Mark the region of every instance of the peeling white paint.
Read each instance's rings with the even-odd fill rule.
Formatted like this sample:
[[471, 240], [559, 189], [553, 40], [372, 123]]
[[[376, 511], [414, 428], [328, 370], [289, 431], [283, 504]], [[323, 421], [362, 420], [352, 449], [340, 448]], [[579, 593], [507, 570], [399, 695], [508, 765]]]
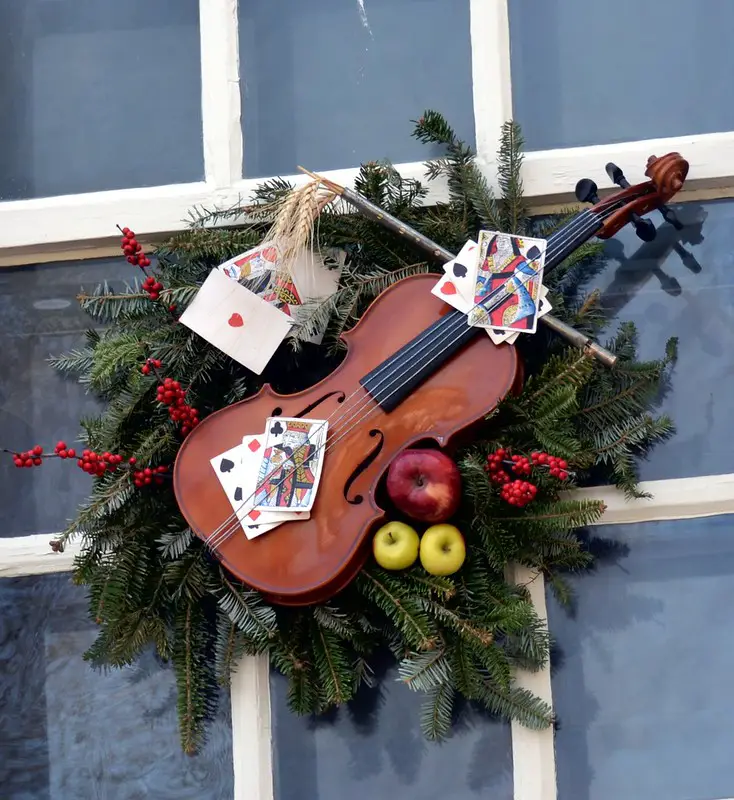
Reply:
[[366, 29], [370, 36], [370, 37], [374, 38], [369, 23], [366, 11], [365, 4], [365, 0], [357, 0], [358, 7], [360, 19], [364, 28]]

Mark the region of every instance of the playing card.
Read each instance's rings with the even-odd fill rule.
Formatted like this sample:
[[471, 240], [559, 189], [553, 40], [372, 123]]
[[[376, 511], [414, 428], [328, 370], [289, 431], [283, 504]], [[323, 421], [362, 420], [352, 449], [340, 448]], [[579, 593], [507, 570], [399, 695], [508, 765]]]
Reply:
[[464, 245], [456, 258], [444, 264], [444, 270], [446, 274], [451, 276], [451, 282], [465, 301], [469, 302], [473, 301], [475, 265], [479, 253], [477, 243], [469, 239]]
[[267, 420], [265, 448], [262, 454], [257, 480], [257, 491], [254, 508], [261, 511], [289, 509], [293, 511], [310, 511], [313, 505], [322, 469], [328, 425], [327, 420], [319, 420], [279, 417], [272, 417]]
[[[496, 330], [531, 333], [535, 332], [537, 325], [546, 241], [490, 231], [481, 231], [478, 244], [479, 254], [475, 267], [473, 307], [468, 316], [470, 324]], [[512, 294], [506, 297], [497, 308], [492, 309], [493, 301], [487, 299], [509, 285], [513, 290]], [[483, 303], [489, 306], [490, 310], [483, 308]]]
[[[242, 468], [242, 457], [246, 448], [241, 444], [234, 447], [210, 460], [211, 465], [215, 472], [228, 498], [233, 511], [248, 538], [253, 538], [253, 534], [258, 535], [277, 526], [278, 522], [256, 525], [254, 520], [248, 517], [252, 510], [252, 498], [249, 503], [245, 502], [254, 491], [256, 475], [252, 477], [251, 486], [247, 483], [247, 478]], [[230, 526], [226, 525], [222, 532], [212, 534], [212, 544], [216, 545], [217, 541], [227, 535]]]
[[[513, 344], [521, 333], [518, 331], [513, 332], [491, 329], [486, 329], [490, 337], [495, 344], [499, 344], [506, 342], [509, 344]], [[552, 304], [547, 300], [548, 290], [545, 286], [541, 286], [538, 319], [549, 313], [552, 309]]]
[[253, 508], [255, 500], [257, 481], [266, 439], [266, 433], [258, 435], [245, 436], [242, 441], [242, 472], [245, 477], [244, 481], [247, 485], [247, 496], [246, 500], [249, 511], [247, 515], [248, 524], [245, 531], [249, 538], [253, 538], [261, 532], [258, 528], [263, 527], [267, 530], [285, 521], [305, 520], [310, 518], [310, 512], [306, 511], [278, 510], [261, 511]]
[[222, 270], [214, 269], [209, 274], [191, 303], [178, 320], [236, 361], [257, 374], [261, 374], [277, 348], [289, 332], [292, 323], [288, 316], [234, 280], [230, 279]]
[[278, 249], [270, 243], [265, 243], [260, 246], [247, 251], [219, 265], [218, 269], [231, 278], [237, 280], [254, 278], [275, 268], [278, 260]]

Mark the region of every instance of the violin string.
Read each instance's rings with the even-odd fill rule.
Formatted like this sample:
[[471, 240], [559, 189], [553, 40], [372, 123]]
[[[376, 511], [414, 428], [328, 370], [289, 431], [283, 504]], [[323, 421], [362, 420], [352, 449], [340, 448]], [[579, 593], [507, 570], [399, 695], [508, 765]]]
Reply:
[[[378, 394], [366, 394], [362, 399], [361, 404], [354, 404], [358, 407], [352, 409], [353, 413], [347, 423], [353, 419], [374, 400], [377, 405], [360, 418], [358, 419], [334, 440], [328, 439], [317, 448], [317, 452], [323, 449], [325, 453], [331, 447], [335, 445], [378, 408], [380, 404], [393, 395], [401, 388], [401, 383], [386, 395], [378, 398]], [[616, 209], [610, 208], [602, 214], [597, 213], [596, 218], [580, 215], [570, 225], [568, 229], [563, 232], [564, 237], [546, 256], [552, 258], [570, 241], [581, 233], [584, 225], [578, 226], [579, 221], [587, 224], [592, 220], [597, 222]], [[232, 514], [206, 538], [206, 543], [215, 548], [240, 528], [240, 522], [236, 514]], [[500, 294], [506, 291], [509, 284], [516, 280], [514, 276], [506, 281], [503, 285], [477, 303], [474, 308], [483, 307], [488, 301], [493, 300]], [[260, 493], [265, 482], [270, 477], [277, 472], [279, 468], [275, 468], [262, 479], [255, 491], [240, 504], [238, 510], [246, 505], [252, 498]], [[450, 332], [464, 328], [464, 314], [457, 318], [451, 317], [448, 327], [454, 329]], [[274, 491], [284, 482], [296, 472], [298, 468], [294, 468], [266, 492], [266, 497]], [[419, 369], [428, 364], [433, 356], [439, 355], [449, 347], [452, 342], [450, 342], [436, 354], [429, 354], [429, 360], [424, 362]], [[398, 365], [389, 372], [378, 385], [380, 385], [402, 366]], [[296, 451], [308, 446], [310, 442], [310, 433], [306, 441], [299, 446]], [[536, 275], [532, 273], [522, 285], [532, 280]], [[332, 436], [337, 435], [338, 429], [334, 428], [331, 432]], [[427, 341], [421, 351], [433, 342]], [[387, 389], [394, 385], [394, 381], [388, 385]], [[230, 522], [235, 522], [232, 527], [228, 528]], [[501, 305], [503, 298], [496, 305]], [[437, 334], [441, 326], [435, 330]], [[340, 419], [346, 415], [346, 410]], [[319, 427], [323, 427], [325, 420]], [[514, 293], [514, 288], [510, 293]]]
[[[366, 394], [360, 403], [355, 404], [351, 409], [353, 413], [347, 421], [348, 423], [374, 400], [376, 406], [354, 422], [334, 440], [327, 439], [316, 449], [326, 451], [340, 441], [365, 419], [377, 410], [380, 404], [400, 390], [402, 384], [400, 384], [386, 395], [378, 398], [378, 394]], [[601, 213], [597, 211], [594, 218], [581, 214], [575, 219], [563, 233], [563, 238], [546, 254], [546, 258], [552, 258], [566, 245], [581, 233], [584, 226], [578, 223], [599, 222], [617, 209], [615, 203]], [[215, 548], [240, 528], [240, 523], [236, 513], [231, 515], [206, 538], [205, 542]], [[499, 295], [507, 292], [507, 287], [517, 279], [513, 276], [474, 306], [472, 310], [484, 306], [489, 301], [493, 301]], [[463, 313], [459, 318], [449, 317], [446, 334], [465, 329]], [[263, 478], [255, 492], [243, 500], [238, 509], [243, 508], [251, 499], [262, 491], [262, 487], [266, 480], [280, 469], [276, 468]], [[274, 491], [297, 471], [295, 467], [277, 483], [266, 492], [266, 497]], [[404, 372], [404, 365], [400, 364], [384, 376], [383, 380], [377, 384], [377, 388], [388, 378], [397, 371]], [[429, 361], [424, 361], [419, 369], [426, 365], [434, 357], [439, 355], [451, 345], [453, 341], [451, 341], [437, 353], [429, 353]], [[430, 340], [425, 342], [413, 341], [412, 346], [423, 344], [419, 351], [420, 353], [432, 344]], [[311, 433], [307, 440], [298, 446], [297, 451], [309, 445]], [[336, 421], [341, 420], [350, 412], [348, 407]], [[531, 281], [535, 276], [535, 272], [526, 279], [521, 285]], [[331, 432], [332, 437], [337, 434], [338, 430], [335, 426]], [[321, 429], [328, 420], [324, 420], [317, 428]], [[359, 392], [359, 388], [350, 395], [348, 399], [352, 397]], [[385, 388], [389, 389], [395, 384], [394, 380]], [[496, 305], [500, 305], [505, 300], [503, 296]], [[440, 325], [434, 333], [438, 334], [440, 330]], [[232, 527], [228, 528], [231, 521], [235, 523]], [[414, 362], [408, 366], [416, 366]], [[517, 289], [513, 288], [510, 295]]]

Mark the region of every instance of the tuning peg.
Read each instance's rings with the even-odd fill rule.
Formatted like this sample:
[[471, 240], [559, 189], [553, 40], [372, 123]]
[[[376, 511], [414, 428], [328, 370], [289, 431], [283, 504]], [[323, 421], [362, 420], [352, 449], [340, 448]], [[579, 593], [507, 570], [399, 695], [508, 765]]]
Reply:
[[[630, 185], [623, 173], [620, 167], [609, 161], [605, 168], [608, 175], [611, 181], [622, 188], [628, 188]], [[678, 230], [682, 230], [684, 226], [677, 217], [674, 211], [666, 205], [660, 205], [659, 210], [665, 221], [670, 224]]]
[[[639, 214], [632, 212], [630, 215], [630, 220], [639, 238], [648, 243], [656, 238], [656, 230], [654, 224], [650, 221], [642, 218]], [[610, 161], [606, 166], [605, 169], [611, 181], [622, 188], [628, 188], [630, 185], [623, 173], [620, 167]]]
[[575, 196], [579, 202], [586, 202], [595, 204], [599, 201], [597, 184], [592, 180], [588, 178], [585, 178], [578, 181], [575, 188]]

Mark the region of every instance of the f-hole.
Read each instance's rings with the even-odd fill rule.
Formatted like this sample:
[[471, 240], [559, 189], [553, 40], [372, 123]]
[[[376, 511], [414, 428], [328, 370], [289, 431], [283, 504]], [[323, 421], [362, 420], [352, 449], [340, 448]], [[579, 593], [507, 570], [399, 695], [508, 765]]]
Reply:
[[378, 429], [373, 429], [369, 431], [369, 436], [378, 439], [374, 447], [355, 469], [345, 484], [343, 493], [345, 498], [348, 503], [355, 505], [361, 504], [364, 500], [362, 495], [358, 494], [350, 498], [349, 494], [351, 487], [354, 482], [374, 461], [382, 450], [384, 443], [384, 434]]
[[338, 391], [333, 391], [326, 394], [321, 397], [293, 416], [301, 418], [316, 408], [330, 398], [337, 395], [337, 402], [340, 403], [344, 402], [346, 396], [344, 392], [336, 390]]

